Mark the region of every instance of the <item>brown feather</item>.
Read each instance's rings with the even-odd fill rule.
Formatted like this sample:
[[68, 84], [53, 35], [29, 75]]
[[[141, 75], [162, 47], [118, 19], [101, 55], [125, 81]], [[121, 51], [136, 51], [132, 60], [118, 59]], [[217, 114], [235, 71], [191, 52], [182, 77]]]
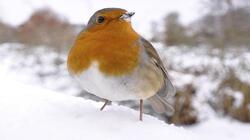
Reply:
[[175, 95], [175, 89], [168, 76], [167, 70], [165, 68], [157, 52], [153, 46], [148, 41], [143, 38], [141, 38], [141, 42], [144, 47], [146, 51], [146, 52], [150, 58], [155, 64], [162, 72], [164, 76], [164, 83], [161, 89], [155, 95], [150, 98], [149, 99], [150, 102], [154, 110], [159, 113], [163, 113], [165, 112], [169, 114], [172, 114], [174, 111], [173, 107], [167, 102], [167, 98], [168, 98]]

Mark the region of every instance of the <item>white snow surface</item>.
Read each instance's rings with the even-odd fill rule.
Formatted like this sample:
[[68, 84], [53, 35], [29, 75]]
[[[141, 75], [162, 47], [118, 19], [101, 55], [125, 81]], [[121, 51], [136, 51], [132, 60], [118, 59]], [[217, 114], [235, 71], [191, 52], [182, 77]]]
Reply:
[[103, 111], [98, 110], [103, 104], [81, 98], [65, 95], [37, 87], [25, 85], [6, 79], [5, 80], [1, 74], [0, 88], [1, 92], [0, 93], [0, 139], [5, 140], [81, 140], [85, 139], [92, 140], [97, 140], [101, 139], [108, 140], [136, 140], [140, 139], [147, 140], [157, 139], [162, 140], [167, 138], [171, 139], [180, 140], [185, 139], [190, 140], [194, 140], [198, 139], [198, 135], [190, 131], [177, 127], [173, 125], [169, 125], [148, 115], [144, 115], [144, 120], [142, 123], [138, 118], [139, 112], [122, 106], [115, 105], [109, 106]]
[[72, 140], [81, 140], [85, 139], [92, 140], [97, 140], [101, 139], [108, 140], [139, 140], [137, 139], [150, 140], [154, 139], [163, 140], [167, 139], [176, 140], [196, 140], [200, 139], [207, 140], [215, 139], [226, 140], [243, 140], [250, 136], [249, 132], [250, 126], [241, 124], [242, 123], [215, 119], [207, 122], [200, 125], [191, 127], [186, 129], [172, 125], [167, 124], [151, 116], [144, 114], [144, 121], [142, 122], [138, 120], [138, 116], [139, 112], [122, 106], [115, 105], [107, 106], [104, 111], [98, 111], [102, 104], [102, 103], [83, 99], [79, 97], [75, 97], [63, 94], [33, 86], [22, 84], [15, 81], [9, 80], [7, 76], [0, 72], [0, 117], [0, 139], [3, 140]]

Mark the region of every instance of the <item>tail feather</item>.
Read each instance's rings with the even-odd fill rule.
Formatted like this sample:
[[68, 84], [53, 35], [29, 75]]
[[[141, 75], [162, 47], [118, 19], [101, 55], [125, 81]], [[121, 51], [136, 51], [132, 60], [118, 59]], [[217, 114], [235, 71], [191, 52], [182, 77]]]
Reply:
[[169, 115], [172, 115], [173, 114], [175, 110], [174, 109], [167, 100], [157, 94], [148, 99], [153, 108], [156, 112], [161, 114], [165, 113]]

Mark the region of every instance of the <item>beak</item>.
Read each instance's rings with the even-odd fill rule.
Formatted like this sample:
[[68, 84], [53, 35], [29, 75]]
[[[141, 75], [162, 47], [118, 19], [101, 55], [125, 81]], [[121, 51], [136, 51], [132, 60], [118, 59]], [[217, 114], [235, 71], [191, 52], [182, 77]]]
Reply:
[[136, 13], [134, 12], [127, 12], [123, 14], [120, 18], [121, 19], [126, 20], [124, 21], [130, 22], [131, 21], [131, 17]]

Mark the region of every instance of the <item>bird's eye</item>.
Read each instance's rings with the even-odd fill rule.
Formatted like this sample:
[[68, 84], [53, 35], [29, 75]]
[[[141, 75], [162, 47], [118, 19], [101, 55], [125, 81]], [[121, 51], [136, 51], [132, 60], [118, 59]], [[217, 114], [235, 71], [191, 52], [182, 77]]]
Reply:
[[103, 16], [99, 16], [96, 21], [97, 23], [101, 23], [104, 22], [105, 18]]

